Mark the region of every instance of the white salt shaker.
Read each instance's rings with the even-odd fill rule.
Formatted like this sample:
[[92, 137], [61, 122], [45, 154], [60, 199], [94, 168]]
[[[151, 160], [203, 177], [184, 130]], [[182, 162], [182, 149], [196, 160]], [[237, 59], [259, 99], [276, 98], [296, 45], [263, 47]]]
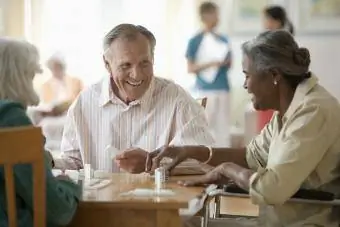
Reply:
[[167, 171], [166, 171], [164, 167], [160, 167], [156, 169], [155, 170], [154, 177], [155, 183], [155, 187], [156, 191], [161, 191], [159, 190], [164, 189], [165, 185], [165, 183], [168, 179]]
[[91, 167], [91, 164], [85, 164], [84, 167], [84, 172], [85, 180], [91, 180], [93, 177], [93, 171]]

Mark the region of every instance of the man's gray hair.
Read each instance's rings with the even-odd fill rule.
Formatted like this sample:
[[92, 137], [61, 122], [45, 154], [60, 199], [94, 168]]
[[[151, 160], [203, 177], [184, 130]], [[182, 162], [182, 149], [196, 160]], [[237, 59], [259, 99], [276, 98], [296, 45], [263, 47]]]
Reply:
[[0, 99], [5, 100], [3, 99], [19, 102], [26, 107], [30, 105], [35, 105], [39, 103], [39, 98], [34, 89], [33, 84], [33, 79], [35, 75], [40, 69], [38, 61], [39, 61], [39, 56], [37, 48], [31, 44], [25, 41], [21, 41], [7, 38], [0, 38]]
[[156, 44], [156, 40], [154, 35], [149, 30], [144, 27], [139, 25], [127, 24], [119, 24], [106, 34], [104, 38], [103, 45], [104, 53], [108, 51], [112, 42], [118, 38], [129, 39], [127, 40], [132, 40], [136, 39], [139, 34], [141, 34], [145, 36], [148, 40], [150, 44], [152, 56], [154, 53], [155, 46]]
[[308, 49], [298, 46], [293, 37], [290, 33], [284, 30], [274, 30], [272, 31], [267, 31], [260, 34], [252, 40], [244, 43], [242, 46], [243, 53], [247, 55], [251, 61], [252, 65], [257, 72], [262, 72], [267, 70], [276, 69], [285, 76], [296, 77], [302, 77], [300, 78], [308, 77], [309, 72], [310, 58], [310, 54]]

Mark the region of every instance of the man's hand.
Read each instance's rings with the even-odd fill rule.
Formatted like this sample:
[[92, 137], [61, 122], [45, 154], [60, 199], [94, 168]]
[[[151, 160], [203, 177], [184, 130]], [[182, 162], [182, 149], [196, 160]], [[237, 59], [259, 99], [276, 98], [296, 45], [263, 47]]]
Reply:
[[192, 180], [185, 181], [181, 181], [178, 183], [184, 186], [195, 186], [209, 184], [227, 184], [230, 180], [224, 173], [226, 165], [228, 165], [228, 163], [223, 163], [204, 175]]
[[148, 154], [149, 153], [144, 150], [139, 148], [133, 148], [126, 150], [121, 154], [117, 155], [114, 159], [119, 168], [120, 168], [130, 173], [141, 173], [145, 171], [145, 167], [146, 159]]

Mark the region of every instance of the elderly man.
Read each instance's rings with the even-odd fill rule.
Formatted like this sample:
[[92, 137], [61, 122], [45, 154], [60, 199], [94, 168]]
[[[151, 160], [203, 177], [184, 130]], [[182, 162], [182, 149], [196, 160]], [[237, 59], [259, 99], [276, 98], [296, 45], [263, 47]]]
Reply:
[[[98, 83], [83, 91], [70, 108], [68, 114], [68, 121], [64, 128], [63, 138], [61, 148], [63, 152], [63, 160], [56, 160], [56, 168], [81, 169], [84, 163], [90, 164], [94, 170], [113, 171], [123, 170], [133, 173], [139, 173], [145, 171], [145, 164], [147, 153], [165, 145], [184, 145], [188, 144], [209, 145], [213, 143], [213, 139], [209, 132], [203, 108], [179, 86], [167, 80], [155, 77], [153, 72], [154, 52], [156, 41], [152, 33], [143, 27], [130, 24], [121, 24], [113, 28], [104, 38], [104, 63], [109, 75]], [[116, 155], [113, 159], [112, 150], [116, 150]]]

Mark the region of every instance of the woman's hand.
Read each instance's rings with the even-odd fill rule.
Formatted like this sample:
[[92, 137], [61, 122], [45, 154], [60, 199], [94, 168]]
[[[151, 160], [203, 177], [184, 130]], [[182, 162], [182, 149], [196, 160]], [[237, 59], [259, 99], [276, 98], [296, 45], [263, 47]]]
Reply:
[[176, 166], [185, 160], [189, 158], [190, 158], [190, 154], [188, 150], [183, 147], [178, 147], [164, 146], [148, 154], [146, 161], [146, 165], [145, 170], [147, 172], [152, 172], [157, 168], [160, 166], [160, 161], [161, 163], [162, 159], [167, 157], [172, 159], [172, 162], [167, 165], [163, 167], [167, 170], [165, 171], [170, 171]]
[[177, 182], [181, 185], [186, 186], [195, 186], [209, 184], [226, 184], [230, 182], [229, 176], [228, 178], [224, 173], [226, 165], [228, 165], [228, 163], [224, 163], [222, 164], [221, 164], [209, 172], [204, 175], [192, 180], [183, 181]]

